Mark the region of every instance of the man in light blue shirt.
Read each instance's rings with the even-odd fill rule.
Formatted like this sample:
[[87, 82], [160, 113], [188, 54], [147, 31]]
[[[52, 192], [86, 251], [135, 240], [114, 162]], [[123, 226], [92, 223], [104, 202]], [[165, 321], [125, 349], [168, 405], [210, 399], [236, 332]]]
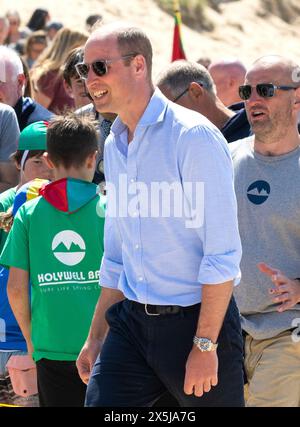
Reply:
[[241, 249], [237, 223], [237, 213], [231, 160], [225, 140], [217, 129], [201, 115], [171, 103], [151, 83], [152, 48], [148, 37], [139, 29], [115, 24], [102, 27], [91, 35], [85, 47], [84, 61], [78, 68], [98, 111], [110, 111], [118, 114], [106, 143], [104, 160], [108, 199], [105, 232], [105, 253], [100, 272], [100, 282], [103, 288], [96, 310], [89, 335], [77, 362], [79, 373], [84, 383], [89, 381], [86, 402], [86, 406], [151, 406], [167, 389], [176, 398], [181, 406], [243, 406], [242, 343], [238, 312], [232, 297], [233, 283], [239, 281]]

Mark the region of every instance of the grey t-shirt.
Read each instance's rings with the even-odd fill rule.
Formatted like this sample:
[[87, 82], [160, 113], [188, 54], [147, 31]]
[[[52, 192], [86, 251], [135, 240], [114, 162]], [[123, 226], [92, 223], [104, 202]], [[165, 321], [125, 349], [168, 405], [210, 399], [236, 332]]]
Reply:
[[290, 278], [300, 278], [300, 147], [287, 154], [279, 156], [264, 156], [254, 152], [253, 147], [254, 136], [231, 143], [229, 147], [232, 155], [235, 175], [235, 190], [237, 195], [239, 227], [243, 251], [241, 266], [242, 277], [240, 285], [234, 289], [235, 298], [242, 316], [242, 328], [255, 339], [267, 339], [293, 327], [293, 320], [298, 318], [300, 324], [300, 303], [291, 309], [281, 313], [277, 312], [278, 304], [272, 302], [272, 297], [268, 292], [273, 285], [269, 277], [260, 272], [257, 267], [258, 262], [265, 262], [281, 270]]
[[0, 161], [5, 162], [9, 161], [9, 156], [17, 150], [18, 141], [20, 133], [17, 118], [15, 112], [13, 108], [5, 104], [0, 103]]

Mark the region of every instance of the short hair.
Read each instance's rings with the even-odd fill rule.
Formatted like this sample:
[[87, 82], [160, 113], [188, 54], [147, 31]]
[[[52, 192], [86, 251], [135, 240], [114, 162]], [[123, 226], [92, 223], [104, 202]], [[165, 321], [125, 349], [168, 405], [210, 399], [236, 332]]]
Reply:
[[3, 21], [4, 25], [5, 23], [6, 28], [9, 28], [9, 21], [7, 17], [8, 16], [0, 16], [0, 20]]
[[93, 15], [89, 15], [86, 19], [86, 25], [92, 27], [96, 22], [100, 21], [104, 20], [103, 19], [102, 15], [98, 14], [91, 14]]
[[64, 64], [63, 65], [63, 77], [66, 82], [70, 87], [71, 85], [71, 78], [80, 78], [75, 67], [75, 65], [83, 61], [84, 51], [83, 47], [79, 47], [72, 50], [68, 56]]
[[[14, 160], [17, 164], [19, 166], [21, 166], [21, 163], [23, 155], [25, 150], [18, 150], [11, 154], [10, 159]], [[45, 151], [46, 150], [29, 150], [28, 155], [27, 153], [26, 159], [24, 163], [25, 164], [28, 159], [35, 157], [41, 157]]]
[[161, 73], [158, 78], [157, 85], [160, 86], [166, 86], [172, 93], [174, 97], [178, 96], [184, 90], [189, 87], [190, 83], [195, 82], [202, 83], [203, 87], [210, 93], [215, 96], [216, 90], [212, 77], [206, 68], [202, 65], [195, 62], [191, 62], [183, 60], [179, 60], [174, 62], [168, 66], [168, 68]]
[[27, 26], [30, 30], [35, 31], [40, 30], [45, 28], [46, 23], [48, 16], [49, 18], [49, 13], [47, 9], [37, 8], [39, 9], [35, 9], [27, 24]]
[[16, 75], [12, 77], [16, 77], [20, 74], [24, 74], [24, 72], [22, 62], [18, 54], [12, 49], [6, 46], [0, 46], [0, 59], [1, 63], [3, 61], [5, 65], [10, 64], [12, 67], [15, 74]]
[[153, 55], [151, 43], [147, 35], [140, 29], [136, 27], [122, 27], [116, 31], [117, 35], [117, 43], [121, 54], [125, 55], [129, 53], [137, 53], [142, 55], [145, 59], [149, 76], [151, 76], [152, 70], [152, 55]]
[[50, 121], [47, 132], [47, 151], [51, 160], [55, 166], [62, 165], [67, 169], [71, 167], [79, 168], [83, 165], [87, 158], [97, 150], [97, 142], [98, 138], [95, 123], [89, 117], [78, 115], [72, 112], [65, 115], [57, 116]]
[[11, 17], [15, 17], [18, 21], [20, 25], [21, 21], [21, 20], [19, 12], [16, 10], [10, 10], [8, 11], [7, 11], [5, 15], [8, 20], [10, 16]]

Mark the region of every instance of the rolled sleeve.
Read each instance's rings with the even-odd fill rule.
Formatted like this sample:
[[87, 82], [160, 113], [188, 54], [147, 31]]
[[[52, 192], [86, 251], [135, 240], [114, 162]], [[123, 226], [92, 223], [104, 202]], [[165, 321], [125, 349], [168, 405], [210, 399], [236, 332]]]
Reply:
[[238, 285], [240, 278], [241, 243], [238, 229], [237, 206], [234, 188], [232, 162], [226, 141], [217, 129], [207, 130], [205, 126], [193, 129], [186, 135], [185, 141], [189, 144], [189, 150], [186, 150], [182, 165], [182, 174], [184, 182], [203, 182], [204, 198], [203, 224], [196, 230], [202, 242], [203, 252], [203, 257], [200, 263], [198, 279], [201, 284], [217, 284], [232, 280]]
[[101, 265], [100, 269], [99, 282], [101, 286], [116, 289], [118, 288], [118, 284], [120, 276], [123, 270], [123, 264], [121, 264], [113, 260], [109, 259], [104, 255]]
[[204, 256], [201, 263], [198, 277], [198, 281], [202, 284], [212, 285], [217, 284], [223, 283], [228, 281], [233, 280], [235, 286], [239, 283], [241, 276], [240, 270], [238, 267], [240, 260], [239, 254], [237, 251], [233, 251], [226, 254], [209, 256]]
[[116, 218], [113, 218], [108, 214], [109, 210], [109, 196], [107, 199], [107, 205], [105, 221], [104, 232], [104, 255], [101, 263], [99, 277], [99, 284], [103, 287], [117, 289], [120, 277], [123, 270], [122, 249], [122, 241], [117, 220]]

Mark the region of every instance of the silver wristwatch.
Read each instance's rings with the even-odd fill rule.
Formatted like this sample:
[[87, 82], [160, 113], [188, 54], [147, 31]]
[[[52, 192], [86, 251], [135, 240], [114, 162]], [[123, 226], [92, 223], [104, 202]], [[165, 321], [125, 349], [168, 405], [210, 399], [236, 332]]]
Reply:
[[194, 336], [193, 341], [193, 342], [200, 351], [205, 352], [209, 352], [214, 351], [217, 349], [218, 345], [217, 343], [213, 343], [210, 339], [201, 337]]

